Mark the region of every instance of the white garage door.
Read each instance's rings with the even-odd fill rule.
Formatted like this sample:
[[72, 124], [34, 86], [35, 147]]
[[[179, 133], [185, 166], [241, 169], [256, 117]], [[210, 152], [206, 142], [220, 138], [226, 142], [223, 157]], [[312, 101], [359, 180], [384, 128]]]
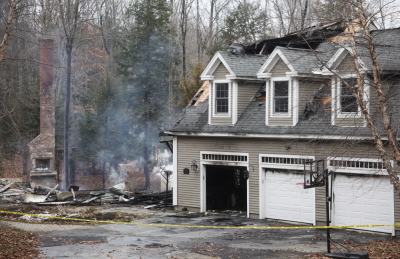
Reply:
[[[333, 225], [337, 226], [344, 225], [389, 225], [394, 224], [394, 203], [393, 188], [388, 177], [383, 176], [377, 177], [340, 175], [336, 175], [333, 185], [334, 197], [332, 221]], [[390, 233], [392, 232], [392, 227], [375, 227], [371, 228], [358, 228], [360, 229]]]
[[296, 184], [304, 181], [303, 174], [290, 173], [274, 170], [267, 170], [265, 174], [265, 200], [266, 218], [294, 221], [315, 224], [315, 214], [314, 189], [303, 189], [303, 185]]

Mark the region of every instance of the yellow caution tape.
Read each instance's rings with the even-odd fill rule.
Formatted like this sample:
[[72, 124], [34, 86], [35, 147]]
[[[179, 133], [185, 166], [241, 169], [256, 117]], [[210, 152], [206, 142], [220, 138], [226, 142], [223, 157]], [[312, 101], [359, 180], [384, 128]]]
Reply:
[[109, 221], [86, 219], [73, 218], [61, 217], [46, 215], [31, 214], [25, 213], [6, 211], [0, 211], [0, 213], [19, 215], [27, 215], [37, 217], [41, 217], [58, 219], [67, 220], [80, 221], [100, 223], [113, 224], [141, 225], [146, 226], [171, 227], [176, 227], [199, 228], [203, 228], [226, 229], [322, 229], [333, 228], [331, 229], [338, 228], [354, 228], [377, 227], [391, 227], [400, 226], [400, 222], [392, 225], [358, 225], [336, 226], [288, 226], [284, 227], [272, 226], [265, 227], [245, 226], [207, 226], [185, 225], [163, 224], [141, 223], [125, 222]]

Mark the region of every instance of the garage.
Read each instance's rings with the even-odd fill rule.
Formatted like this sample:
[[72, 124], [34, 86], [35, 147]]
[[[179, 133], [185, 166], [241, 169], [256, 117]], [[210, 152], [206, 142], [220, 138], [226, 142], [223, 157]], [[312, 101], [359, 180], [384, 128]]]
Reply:
[[[336, 174], [333, 183], [333, 201], [332, 224], [336, 226], [347, 225], [390, 225], [394, 224], [394, 196], [393, 187], [390, 183], [389, 177], [385, 176], [356, 175], [344, 174]], [[366, 227], [357, 229], [390, 233], [392, 232], [392, 227], [376, 227], [370, 228]]]
[[247, 180], [245, 176], [246, 167], [232, 166], [222, 166], [206, 165], [206, 210], [230, 210], [247, 211]]
[[298, 184], [304, 182], [304, 174], [291, 171], [281, 170], [266, 170], [264, 184], [265, 200], [265, 217], [267, 218], [292, 221], [306, 223], [315, 224], [315, 193], [314, 188], [310, 189], [304, 189], [303, 186]]

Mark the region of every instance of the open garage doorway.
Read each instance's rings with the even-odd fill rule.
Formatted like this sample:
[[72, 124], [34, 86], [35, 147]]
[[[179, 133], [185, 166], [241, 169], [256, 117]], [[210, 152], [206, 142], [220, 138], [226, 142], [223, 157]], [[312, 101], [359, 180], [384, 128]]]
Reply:
[[232, 166], [224, 166], [206, 165], [206, 210], [232, 210], [247, 211], [247, 190], [246, 167]]

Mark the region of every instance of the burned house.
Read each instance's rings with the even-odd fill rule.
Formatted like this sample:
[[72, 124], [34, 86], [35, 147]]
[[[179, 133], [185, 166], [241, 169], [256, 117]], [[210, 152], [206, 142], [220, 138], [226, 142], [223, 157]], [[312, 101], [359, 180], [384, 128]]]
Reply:
[[39, 54], [40, 62], [39, 69], [40, 91], [40, 134], [29, 143], [29, 152], [30, 156], [27, 168], [30, 182], [41, 185], [52, 187], [56, 184], [57, 176], [57, 172], [55, 169], [55, 101], [54, 72], [53, 60], [54, 56], [54, 39], [41, 39], [39, 42]]
[[[376, 149], [370, 132], [355, 100], [343, 85], [343, 79], [353, 86], [356, 77], [352, 49], [348, 47], [345, 28], [336, 23], [323, 27], [314, 28], [277, 39], [269, 40], [250, 46], [234, 46], [228, 51], [217, 52], [202, 73], [201, 78], [207, 81], [192, 103], [184, 109], [176, 124], [165, 132], [173, 137], [174, 174], [173, 203], [179, 209], [183, 207], [196, 211], [221, 210], [243, 210], [251, 218], [266, 218], [320, 225], [324, 225], [326, 217], [325, 201], [325, 187], [303, 189], [305, 164], [309, 161], [323, 161], [324, 167], [333, 173], [329, 176], [331, 197], [330, 212], [332, 225], [392, 225], [400, 220], [400, 202]], [[400, 88], [400, 29], [372, 30], [386, 89], [395, 92]], [[371, 80], [371, 64], [361, 46], [358, 54], [364, 80], [365, 97], [371, 114], [378, 112], [376, 93], [367, 85]], [[383, 226], [373, 228], [359, 227], [363, 229], [394, 234], [394, 227]], [[398, 124], [398, 97], [392, 99], [393, 123]], [[312, 44], [305, 44], [308, 38]]]

